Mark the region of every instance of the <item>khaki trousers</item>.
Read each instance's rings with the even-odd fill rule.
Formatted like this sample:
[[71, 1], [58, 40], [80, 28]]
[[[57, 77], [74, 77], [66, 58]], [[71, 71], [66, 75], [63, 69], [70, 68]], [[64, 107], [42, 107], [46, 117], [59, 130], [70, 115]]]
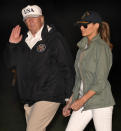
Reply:
[[49, 124], [53, 118], [59, 107], [60, 103], [52, 102], [44, 101], [41, 101], [37, 102], [31, 106], [29, 108], [28, 104], [25, 104], [24, 107], [25, 111], [25, 115], [26, 119], [27, 127], [26, 131], [46, 131], [46, 128]]

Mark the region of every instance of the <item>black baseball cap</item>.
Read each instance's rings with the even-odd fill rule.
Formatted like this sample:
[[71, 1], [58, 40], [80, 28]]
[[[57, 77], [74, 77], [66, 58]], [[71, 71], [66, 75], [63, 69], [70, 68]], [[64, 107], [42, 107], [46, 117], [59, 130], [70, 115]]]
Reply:
[[76, 22], [78, 24], [82, 24], [95, 23], [101, 23], [102, 21], [102, 19], [98, 13], [94, 11], [86, 11], [81, 18], [82, 19]]

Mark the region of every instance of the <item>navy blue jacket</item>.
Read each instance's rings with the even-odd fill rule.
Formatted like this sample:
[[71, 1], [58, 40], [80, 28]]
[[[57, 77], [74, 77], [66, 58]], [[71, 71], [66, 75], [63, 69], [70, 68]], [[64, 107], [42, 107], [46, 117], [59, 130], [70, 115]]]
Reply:
[[42, 40], [37, 42], [33, 48], [31, 50], [28, 46], [25, 41], [26, 36], [20, 43], [16, 44], [10, 44], [9, 42], [9, 48], [6, 49], [5, 54], [6, 64], [10, 67], [14, 66], [16, 67], [17, 75], [18, 90], [21, 101], [25, 104], [25, 103], [32, 104], [38, 101], [42, 100], [46, 101], [59, 102], [64, 102], [64, 99], [70, 97], [72, 93], [72, 89], [74, 84], [74, 73], [73, 60], [68, 46], [62, 35], [54, 28], [53, 28], [48, 33], [47, 26], [45, 25], [42, 31]]

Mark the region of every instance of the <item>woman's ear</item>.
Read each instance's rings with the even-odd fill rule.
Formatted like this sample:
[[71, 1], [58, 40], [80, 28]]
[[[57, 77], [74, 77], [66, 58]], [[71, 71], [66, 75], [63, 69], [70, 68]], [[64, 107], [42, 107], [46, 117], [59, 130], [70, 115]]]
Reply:
[[99, 23], [96, 23], [95, 26], [95, 27], [98, 31], [99, 27]]

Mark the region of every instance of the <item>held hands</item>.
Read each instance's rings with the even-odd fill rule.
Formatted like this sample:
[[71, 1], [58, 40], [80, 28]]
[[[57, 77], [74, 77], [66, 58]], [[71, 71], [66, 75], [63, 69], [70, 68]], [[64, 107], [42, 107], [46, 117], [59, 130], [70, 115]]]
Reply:
[[9, 38], [9, 42], [12, 43], [19, 43], [22, 39], [22, 34], [20, 34], [21, 30], [21, 27], [18, 25], [13, 28]]
[[89, 90], [85, 95], [75, 101], [71, 104], [72, 100], [72, 96], [71, 98], [64, 108], [63, 109], [63, 114], [65, 117], [70, 115], [70, 110], [71, 112], [70, 108], [71, 109], [75, 111], [79, 110], [88, 100], [96, 94], [96, 92], [92, 90]]
[[71, 108], [70, 107], [70, 103], [68, 101], [67, 103], [63, 109], [62, 113], [64, 117], [70, 116]]
[[70, 116], [71, 112], [71, 105], [73, 93], [72, 95], [68, 101], [66, 103], [65, 107], [63, 109], [62, 113], [64, 117]]
[[70, 104], [69, 101], [63, 109], [63, 113], [62, 111], [63, 116], [66, 116], [64, 117], [70, 116], [71, 112], [70, 114], [71, 110], [71, 109], [75, 111], [79, 110], [85, 103], [86, 102], [84, 98], [79, 98], [81, 99], [77, 99], [76, 102], [75, 100], [73, 104]]
[[71, 109], [75, 111], [79, 110], [85, 103], [86, 101], [83, 97], [79, 99], [75, 100], [77, 101], [74, 101], [73, 105], [72, 103], [71, 105], [69, 101], [63, 109], [63, 113], [62, 111], [63, 116], [68, 117], [66, 116], [70, 116], [71, 112], [70, 114], [71, 110]]

